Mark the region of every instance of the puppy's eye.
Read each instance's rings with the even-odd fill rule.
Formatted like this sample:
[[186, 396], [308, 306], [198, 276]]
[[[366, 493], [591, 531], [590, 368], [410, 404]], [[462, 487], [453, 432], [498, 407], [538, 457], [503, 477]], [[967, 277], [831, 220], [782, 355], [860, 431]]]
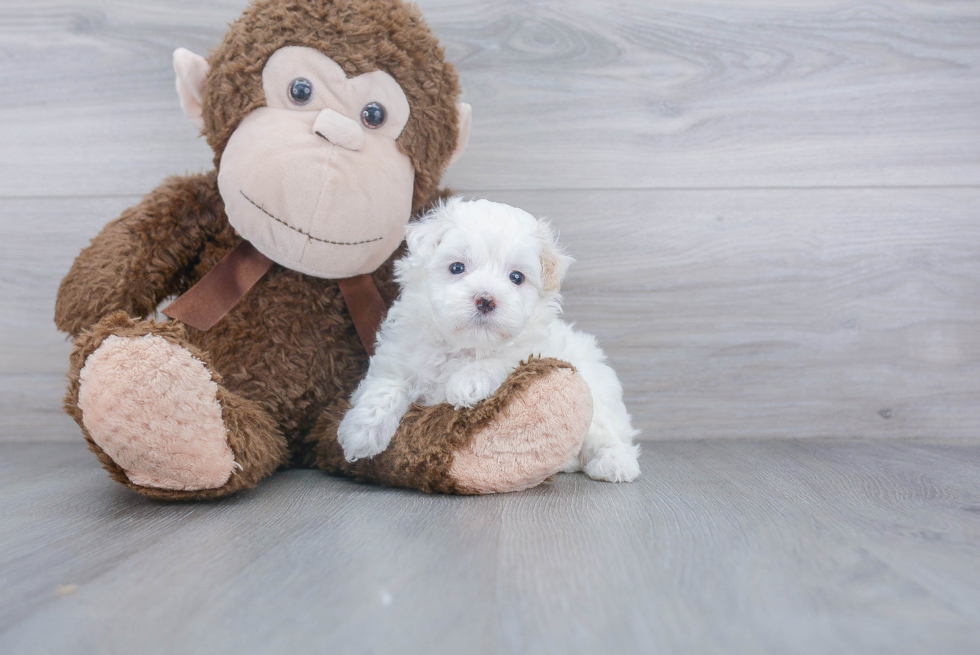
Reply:
[[524, 283], [525, 277], [523, 274], [517, 271], [512, 271], [509, 276], [510, 281], [511, 281], [516, 285], [520, 285]]
[[385, 123], [387, 116], [384, 106], [376, 102], [371, 102], [363, 107], [361, 111], [361, 120], [364, 125], [371, 129], [376, 129], [380, 127]]
[[449, 266], [449, 270], [453, 275], [457, 275], [462, 274], [465, 270], [465, 265], [461, 262], [454, 262]]
[[302, 78], [296, 78], [290, 83], [289, 90], [290, 99], [294, 104], [302, 106], [308, 104], [312, 98], [313, 94], [313, 88], [312, 84], [308, 79]]

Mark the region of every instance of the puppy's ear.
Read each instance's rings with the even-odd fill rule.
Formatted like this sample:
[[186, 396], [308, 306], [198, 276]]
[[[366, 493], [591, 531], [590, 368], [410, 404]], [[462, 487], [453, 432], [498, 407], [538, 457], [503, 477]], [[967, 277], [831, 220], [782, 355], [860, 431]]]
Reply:
[[458, 198], [450, 198], [436, 207], [417, 221], [406, 226], [406, 240], [410, 257], [417, 260], [427, 260], [431, 258], [442, 239], [454, 223], [452, 217], [455, 206], [458, 202]]
[[542, 290], [547, 293], [557, 293], [560, 289], [562, 281], [569, 266], [574, 262], [573, 258], [565, 254], [564, 250], [557, 242], [557, 235], [548, 222], [544, 220], [539, 220], [536, 230], [536, 235], [541, 241], [541, 251], [540, 255], [542, 271]]

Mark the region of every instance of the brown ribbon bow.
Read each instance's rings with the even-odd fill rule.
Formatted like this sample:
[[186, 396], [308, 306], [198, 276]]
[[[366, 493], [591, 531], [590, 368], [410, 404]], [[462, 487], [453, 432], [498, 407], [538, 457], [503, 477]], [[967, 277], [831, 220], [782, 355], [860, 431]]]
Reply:
[[[240, 299], [265, 275], [274, 262], [256, 249], [250, 242], [244, 240], [227, 254], [218, 264], [193, 286], [161, 312], [167, 316], [202, 331], [210, 329], [235, 306]], [[360, 340], [369, 355], [373, 355], [377, 331], [386, 313], [387, 307], [370, 274], [365, 274], [336, 281], [347, 306]]]

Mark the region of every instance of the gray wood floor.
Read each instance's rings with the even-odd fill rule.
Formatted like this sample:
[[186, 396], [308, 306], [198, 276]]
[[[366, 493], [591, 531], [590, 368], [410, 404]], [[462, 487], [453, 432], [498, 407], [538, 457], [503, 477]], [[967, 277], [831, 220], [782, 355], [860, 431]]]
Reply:
[[741, 440], [724, 442], [666, 442], [645, 444], [642, 477], [630, 486], [593, 482], [581, 475], [560, 475], [552, 484], [518, 494], [458, 499], [363, 486], [310, 471], [284, 472], [242, 497], [214, 504], [162, 505], [147, 501], [110, 482], [83, 446], [62, 444], [0, 444], [0, 653], [302, 653], [839, 653], [977, 653], [980, 632], [980, 446], [959, 441]]
[[576, 261], [565, 289], [566, 317], [599, 337], [621, 377], [644, 443], [643, 476], [633, 485], [612, 486], [569, 475], [529, 492], [493, 498], [447, 498], [359, 486], [310, 471], [282, 472], [251, 493], [209, 506], [147, 503], [107, 479], [60, 408], [69, 346], [52, 326], [54, 292], [78, 251], [104, 225], [170, 174], [207, 170], [212, 156], [178, 110], [169, 57], [181, 45], [206, 54], [248, 0], [4, 0], [0, 5], [0, 653], [389, 652], [506, 653], [974, 653], [980, 650], [980, 46], [980, 3], [716, 0], [423, 0], [420, 4], [456, 63], [475, 115], [470, 147], [445, 180], [465, 194], [506, 201], [552, 219]]

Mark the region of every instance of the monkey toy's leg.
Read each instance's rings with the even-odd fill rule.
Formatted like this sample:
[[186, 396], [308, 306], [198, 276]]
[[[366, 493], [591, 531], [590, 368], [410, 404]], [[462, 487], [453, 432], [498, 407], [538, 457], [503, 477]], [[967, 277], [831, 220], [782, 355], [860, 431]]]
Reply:
[[221, 387], [219, 376], [210, 367], [206, 358], [187, 341], [181, 324], [132, 319], [124, 312], [115, 312], [76, 337], [71, 360], [65, 410], [79, 423], [90, 447], [114, 479], [148, 496], [168, 500], [217, 498], [252, 486], [288, 460], [287, 446], [274, 421], [262, 407]]
[[515, 370], [494, 395], [471, 409], [455, 410], [447, 404], [430, 407], [415, 406], [404, 416], [398, 431], [385, 451], [369, 459], [346, 462], [336, 436], [337, 426], [350, 405], [341, 400], [323, 415], [310, 436], [316, 449], [318, 466], [329, 472], [342, 473], [359, 480], [380, 484], [414, 488], [429, 492], [480, 494], [516, 491], [535, 486], [562, 469], [579, 451], [592, 419], [592, 397], [584, 381], [571, 365], [554, 359], [532, 359]]

